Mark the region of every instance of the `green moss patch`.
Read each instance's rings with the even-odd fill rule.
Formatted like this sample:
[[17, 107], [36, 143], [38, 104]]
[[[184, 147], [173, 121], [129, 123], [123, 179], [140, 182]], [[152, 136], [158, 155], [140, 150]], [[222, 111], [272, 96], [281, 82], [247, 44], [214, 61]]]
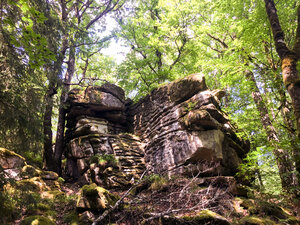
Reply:
[[33, 177], [35, 178], [21, 180], [16, 182], [16, 188], [22, 191], [26, 191], [39, 192], [46, 190], [50, 190], [50, 189], [42, 179], [38, 177]]
[[116, 159], [114, 155], [110, 154], [103, 154], [105, 155], [96, 154], [90, 158], [90, 164], [95, 163], [102, 166], [103, 167], [118, 167], [118, 163], [119, 163], [117, 159]]
[[67, 224], [77, 224], [79, 220], [78, 214], [75, 212], [71, 212], [67, 213], [67, 214], [63, 216], [63, 221]]
[[261, 218], [253, 216], [249, 216], [245, 217], [238, 222], [239, 225], [275, 225], [276, 223], [269, 219], [265, 218]]
[[30, 216], [26, 218], [21, 222], [21, 224], [19, 225], [55, 225], [55, 223], [53, 221], [46, 217], [42, 216]]

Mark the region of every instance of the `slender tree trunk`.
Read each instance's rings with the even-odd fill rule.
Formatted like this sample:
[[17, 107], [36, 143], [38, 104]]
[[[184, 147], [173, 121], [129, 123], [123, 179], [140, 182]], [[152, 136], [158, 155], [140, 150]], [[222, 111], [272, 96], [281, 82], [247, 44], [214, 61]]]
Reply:
[[63, 62], [68, 43], [65, 38], [63, 41], [62, 48], [60, 54], [57, 59], [53, 68], [49, 69], [50, 71], [48, 72], [50, 75], [48, 79], [49, 80], [49, 84], [47, 93], [45, 97], [45, 102], [46, 106], [44, 114], [44, 119], [43, 123], [44, 129], [44, 167], [48, 170], [55, 171], [56, 173], [57, 169], [57, 165], [55, 164], [54, 157], [54, 153], [52, 139], [53, 138], [52, 131], [52, 114], [54, 105], [53, 102], [53, 98], [55, 94], [57, 94], [58, 79]]
[[[289, 106], [286, 97], [286, 95], [281, 86], [277, 88], [281, 88], [281, 90], [279, 90], [281, 106], [281, 111], [280, 109], [285, 125], [286, 125], [286, 129], [291, 139], [291, 143], [293, 159], [295, 163], [295, 167], [296, 171], [300, 171], [300, 154], [299, 156], [300, 150], [300, 141], [295, 131], [295, 125], [292, 119], [292, 114], [291, 116], [292, 111]], [[293, 175], [295, 176], [294, 181], [295, 186], [299, 185], [300, 178], [300, 174], [299, 172]]]
[[266, 131], [268, 139], [272, 144], [273, 148], [273, 154], [275, 155], [280, 177], [281, 179], [281, 183], [283, 188], [288, 191], [293, 184], [293, 168], [291, 160], [289, 159], [289, 155], [287, 151], [278, 147], [279, 140], [278, 135], [271, 121], [266, 105], [265, 105], [260, 92], [256, 83], [256, 80], [252, 72], [247, 72], [247, 78], [253, 82], [254, 88], [252, 92], [252, 96], [255, 103], [256, 107], [260, 114], [260, 118], [263, 126]]
[[56, 93], [55, 84], [52, 82], [50, 82], [48, 87], [48, 91], [47, 92], [44, 100], [46, 105], [44, 115], [43, 128], [44, 126], [44, 163], [43, 167], [47, 170], [51, 170], [52, 172], [55, 168], [55, 166], [53, 163], [53, 156], [52, 137], [53, 139], [52, 132], [52, 119], [51, 121], [52, 115], [53, 101], [53, 97]]
[[72, 78], [75, 71], [75, 47], [71, 47], [69, 56], [68, 65], [67, 71], [65, 75], [64, 82], [61, 95], [60, 98], [60, 103], [58, 115], [58, 119], [57, 130], [55, 148], [54, 156], [54, 160], [56, 165], [56, 170], [55, 170], [60, 176], [62, 172], [61, 163], [64, 147], [64, 139], [65, 121], [66, 113], [65, 108], [65, 104], [67, 99], [67, 95], [70, 89], [70, 83]]
[[[259, 169], [256, 169], [255, 173], [257, 174], [259, 183], [260, 185], [260, 189], [265, 189], [262, 179], [262, 177]], [[258, 166], [258, 163], [257, 164]]]

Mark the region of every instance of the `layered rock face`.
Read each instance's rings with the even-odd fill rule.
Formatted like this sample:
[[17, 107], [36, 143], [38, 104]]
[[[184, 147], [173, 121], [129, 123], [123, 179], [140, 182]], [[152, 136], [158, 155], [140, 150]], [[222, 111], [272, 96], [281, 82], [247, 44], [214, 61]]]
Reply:
[[134, 128], [133, 132], [144, 140], [145, 144], [145, 159], [147, 164], [152, 171], [156, 173], [167, 171], [171, 173], [179, 172], [187, 172], [204, 176], [225, 175], [234, 175], [242, 159], [249, 150], [249, 143], [236, 136], [236, 130], [230, 123], [227, 117], [221, 110], [219, 105], [220, 99], [225, 93], [217, 90], [213, 91], [208, 90], [203, 76], [199, 74], [195, 74], [152, 91], [152, 93], [134, 105], [130, 106], [130, 112], [133, 119]]
[[70, 91], [68, 99], [69, 104], [67, 126], [67, 130], [65, 135], [67, 164], [66, 167], [66, 175], [76, 179], [80, 178], [86, 183], [93, 182], [104, 187], [125, 187], [130, 185], [135, 178], [139, 177], [145, 169], [143, 145], [139, 138], [132, 134], [125, 134], [127, 123], [125, 112], [125, 106], [124, 91], [120, 88], [112, 84], [107, 83], [99, 87], [90, 87], [84, 90], [76, 89]]
[[[84, 90], [74, 89], [69, 93], [69, 103], [67, 129], [65, 137], [66, 142], [67, 174], [74, 178], [83, 178], [87, 182], [91, 181], [106, 187], [120, 187], [128, 185], [142, 173], [147, 166], [149, 171], [156, 173], [166, 172], [170, 174], [179, 172], [203, 176], [226, 175], [234, 175], [242, 159], [249, 150], [249, 143], [236, 136], [236, 130], [228, 120], [227, 116], [221, 111], [219, 104], [220, 98], [225, 94], [221, 91], [211, 91], [207, 89], [204, 78], [197, 73], [154, 90], [150, 94], [134, 104], [129, 101], [125, 101], [123, 90], [115, 85], [107, 83], [99, 87], [89, 87]], [[108, 160], [107, 155], [114, 156]]]

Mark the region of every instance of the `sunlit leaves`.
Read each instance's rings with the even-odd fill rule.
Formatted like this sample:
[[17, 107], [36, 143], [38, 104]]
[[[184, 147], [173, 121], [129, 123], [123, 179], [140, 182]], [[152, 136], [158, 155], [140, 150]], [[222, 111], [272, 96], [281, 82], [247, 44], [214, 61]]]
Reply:
[[14, 15], [9, 15], [7, 11], [7, 17], [4, 17], [4, 26], [2, 27], [10, 36], [10, 42], [17, 48], [19, 48], [19, 51], [27, 55], [27, 57], [23, 57], [23, 62], [28, 64], [34, 69], [38, 69], [46, 63], [45, 60], [55, 60], [55, 56], [52, 51], [48, 49], [46, 38], [44, 37], [36, 31], [36, 27], [44, 23], [47, 19], [43, 13], [41, 12], [29, 1], [22, 0], [15, 3], [9, 2], [10, 8], [14, 10]]

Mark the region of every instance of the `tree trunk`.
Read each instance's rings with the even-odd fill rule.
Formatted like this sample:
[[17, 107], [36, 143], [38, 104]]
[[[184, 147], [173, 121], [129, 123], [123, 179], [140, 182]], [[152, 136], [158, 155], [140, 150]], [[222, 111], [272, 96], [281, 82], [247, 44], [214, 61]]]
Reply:
[[299, 139], [300, 137], [300, 78], [296, 67], [297, 63], [298, 60], [294, 59], [296, 58], [291, 56], [287, 56], [282, 59], [282, 74], [284, 83], [292, 100], [292, 103], [296, 120], [296, 126], [298, 134]]
[[65, 104], [67, 99], [67, 95], [70, 89], [70, 83], [72, 78], [75, 71], [75, 47], [71, 47], [69, 56], [68, 65], [67, 71], [65, 75], [64, 82], [61, 95], [60, 98], [60, 103], [58, 115], [58, 119], [57, 130], [55, 147], [54, 156], [54, 160], [56, 167], [55, 171], [60, 175], [62, 174], [61, 162], [64, 148], [64, 139], [65, 121], [66, 113], [65, 108]]
[[282, 62], [282, 71], [283, 81], [285, 85], [292, 100], [292, 103], [296, 120], [296, 124], [298, 136], [300, 139], [300, 78], [296, 67], [297, 63], [300, 58], [300, 5], [297, 10], [298, 18], [298, 25], [296, 35], [296, 39], [295, 44], [293, 50], [289, 49], [285, 42], [284, 33], [280, 25], [278, 17], [276, 8], [273, 0], [265, 0], [266, 10], [270, 22], [276, 49], [277, 52]]
[[53, 162], [53, 157], [52, 136], [52, 119], [51, 121], [52, 115], [53, 101], [53, 97], [56, 93], [55, 84], [51, 81], [49, 84], [47, 93], [45, 97], [45, 102], [46, 106], [45, 108], [43, 125], [44, 131], [44, 166], [43, 164], [44, 169], [54, 171], [55, 167], [54, 163]]
[[50, 74], [50, 76], [48, 76], [49, 84], [47, 93], [45, 97], [45, 102], [46, 106], [44, 114], [44, 119], [43, 123], [44, 131], [44, 167], [48, 170], [55, 171], [56, 173], [57, 169], [57, 165], [55, 164], [54, 157], [54, 152], [52, 144], [52, 137], [53, 139], [52, 130], [52, 113], [54, 104], [53, 103], [53, 96], [58, 93], [57, 92], [58, 79], [63, 62], [68, 43], [66, 40], [63, 40], [63, 43], [61, 51], [56, 61], [54, 67], [50, 68], [48, 74]]
[[266, 105], [265, 105], [260, 92], [256, 83], [256, 80], [252, 72], [247, 72], [247, 78], [253, 82], [254, 88], [252, 92], [252, 96], [255, 103], [256, 107], [260, 114], [260, 118], [263, 126], [266, 131], [268, 139], [271, 143], [273, 147], [273, 154], [275, 155], [281, 181], [282, 186], [287, 192], [294, 183], [293, 180], [293, 168], [291, 160], [289, 158], [289, 153], [285, 150], [278, 147], [279, 140], [278, 135], [271, 121]]
[[[282, 115], [285, 125], [285, 127], [289, 136], [291, 139], [291, 143], [293, 159], [295, 163], [295, 167], [296, 171], [300, 171], [300, 154], [299, 156], [300, 150], [300, 144], [299, 146], [300, 141], [297, 135], [294, 122], [292, 119], [292, 111], [291, 107], [288, 103], [287, 101], [286, 94], [282, 86], [283, 85], [281, 85], [277, 87], [277, 88], [280, 95], [280, 101], [281, 107], [280, 111]], [[295, 186], [299, 185], [300, 178], [300, 174], [299, 172], [294, 174], [295, 178], [294, 179], [294, 184]]]
[[[292, 102], [293, 107], [296, 120], [296, 127], [298, 135], [298, 140], [296, 141], [299, 141], [300, 135], [300, 80], [297, 69], [296, 68], [297, 62], [298, 61], [293, 58], [289, 57], [285, 57], [282, 61], [282, 74], [284, 83], [287, 88], [289, 95], [291, 96]], [[297, 173], [298, 183], [300, 180], [300, 149], [299, 149], [296, 144], [293, 149], [293, 156]], [[296, 137], [290, 136], [293, 140], [291, 141], [295, 141]]]
[[[300, 78], [296, 66], [300, 58], [300, 4], [297, 10], [298, 21], [296, 35], [295, 40], [295, 44], [292, 50], [288, 48], [288, 47], [285, 41], [284, 33], [280, 25], [278, 17], [276, 8], [273, 0], [265, 0], [265, 4], [266, 10], [271, 27], [276, 50], [282, 62], [282, 73], [283, 81], [290, 96], [292, 100], [292, 104], [296, 121], [297, 136], [300, 138]], [[300, 180], [300, 153], [298, 149], [294, 149], [293, 155], [298, 175], [298, 180]]]

